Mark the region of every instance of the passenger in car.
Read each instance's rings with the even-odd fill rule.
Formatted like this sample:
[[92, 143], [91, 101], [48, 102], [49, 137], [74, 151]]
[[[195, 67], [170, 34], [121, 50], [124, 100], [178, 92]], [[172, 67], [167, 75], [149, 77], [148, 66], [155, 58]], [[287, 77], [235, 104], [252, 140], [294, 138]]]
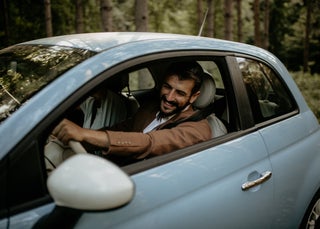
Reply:
[[[53, 131], [53, 135], [66, 144], [71, 140], [79, 141], [85, 145], [89, 145], [103, 150], [103, 156], [125, 156], [137, 159], [141, 159], [168, 153], [174, 150], [205, 141], [210, 139], [212, 135], [210, 127], [207, 119], [196, 120], [190, 119], [195, 113], [192, 105], [200, 95], [200, 88], [202, 81], [203, 70], [200, 65], [195, 62], [188, 61], [175, 63], [170, 66], [164, 79], [160, 92], [160, 101], [154, 101], [140, 108], [133, 119], [129, 119], [122, 123], [106, 130], [99, 130], [99, 131], [83, 128], [66, 119], [61, 122]], [[171, 124], [177, 123], [176, 126]]]
[[122, 74], [113, 77], [98, 87], [91, 96], [88, 97], [80, 106], [81, 109], [84, 115], [84, 118], [82, 127], [96, 130], [105, 127], [109, 127], [126, 119], [131, 116], [133, 111], [127, 109], [128, 101], [129, 99], [120, 92], [126, 87], [128, 87], [128, 75]]

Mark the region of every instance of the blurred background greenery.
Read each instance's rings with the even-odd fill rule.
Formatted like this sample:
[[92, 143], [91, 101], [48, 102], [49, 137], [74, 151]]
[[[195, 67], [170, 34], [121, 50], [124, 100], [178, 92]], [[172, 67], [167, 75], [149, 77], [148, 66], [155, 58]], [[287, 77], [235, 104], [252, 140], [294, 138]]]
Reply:
[[320, 69], [320, 0], [53, 0], [0, 0], [0, 48], [24, 41], [51, 36], [78, 33], [109, 31], [144, 31], [198, 35], [202, 27], [202, 22], [206, 18], [201, 35], [205, 36], [237, 41], [255, 45], [268, 50], [277, 56], [285, 65], [289, 69], [311, 108], [320, 120], [319, 101]]
[[319, 122], [320, 122], [320, 74], [303, 73], [302, 71], [298, 72], [291, 72], [291, 74], [297, 85], [301, 91], [306, 101], [311, 109], [317, 117]]

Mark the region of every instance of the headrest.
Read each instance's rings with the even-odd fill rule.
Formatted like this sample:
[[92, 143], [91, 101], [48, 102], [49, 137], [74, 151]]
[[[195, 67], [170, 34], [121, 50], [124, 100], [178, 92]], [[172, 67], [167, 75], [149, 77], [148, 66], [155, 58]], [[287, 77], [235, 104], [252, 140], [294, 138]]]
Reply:
[[199, 109], [201, 109], [207, 107], [210, 103], [214, 102], [214, 98], [216, 93], [216, 86], [213, 78], [210, 73], [206, 72], [205, 71], [200, 89], [200, 94], [199, 96], [193, 104], [193, 106]]
[[126, 87], [128, 87], [129, 83], [129, 77], [128, 73], [119, 73], [108, 80], [108, 85], [107, 87], [111, 90], [115, 92], [120, 92]]

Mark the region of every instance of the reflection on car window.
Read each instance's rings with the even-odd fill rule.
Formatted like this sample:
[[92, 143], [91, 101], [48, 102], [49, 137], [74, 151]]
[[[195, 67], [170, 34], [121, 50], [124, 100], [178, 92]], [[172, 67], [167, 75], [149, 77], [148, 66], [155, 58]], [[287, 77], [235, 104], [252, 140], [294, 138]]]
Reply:
[[87, 50], [76, 49], [65, 47], [35, 45], [21, 45], [17, 46], [14, 46], [4, 49], [0, 52], [0, 122], [3, 121], [42, 88], [61, 74], [94, 54], [94, 53]]
[[253, 111], [253, 115], [256, 123], [259, 123], [265, 120], [287, 113], [291, 111], [295, 108], [294, 104], [285, 87], [277, 77], [273, 70], [264, 64], [253, 60], [242, 58], [237, 58], [239, 65], [249, 98], [251, 106]]

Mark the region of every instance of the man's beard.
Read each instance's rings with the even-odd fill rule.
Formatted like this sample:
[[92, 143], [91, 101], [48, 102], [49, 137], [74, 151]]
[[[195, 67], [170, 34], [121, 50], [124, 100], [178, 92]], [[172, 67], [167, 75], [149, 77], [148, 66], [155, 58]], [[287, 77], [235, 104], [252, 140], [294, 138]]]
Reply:
[[160, 119], [166, 118], [179, 113], [182, 111], [190, 104], [189, 101], [183, 106], [179, 106], [178, 103], [177, 103], [173, 101], [168, 101], [165, 96], [166, 95], [162, 95], [160, 101], [160, 102], [163, 101], [172, 105], [176, 107], [177, 108], [172, 111], [168, 113], [165, 113], [160, 109], [159, 113], [157, 115], [157, 120], [162, 120]]

